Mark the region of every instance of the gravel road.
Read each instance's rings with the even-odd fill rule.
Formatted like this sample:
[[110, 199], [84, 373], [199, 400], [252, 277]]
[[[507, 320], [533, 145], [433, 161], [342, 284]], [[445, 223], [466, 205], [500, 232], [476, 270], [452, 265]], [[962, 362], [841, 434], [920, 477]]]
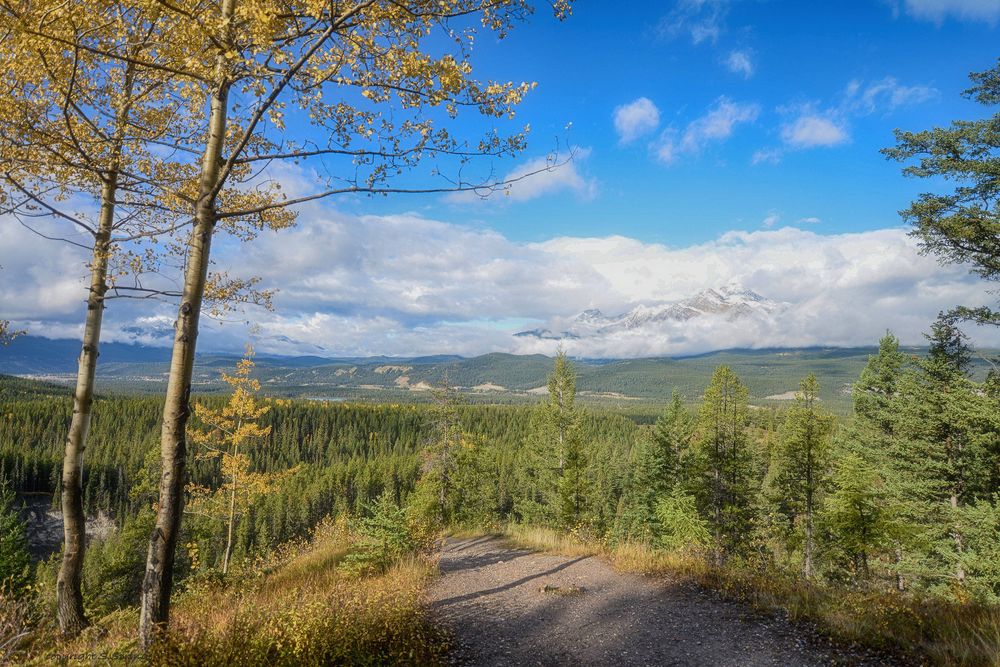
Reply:
[[881, 665], [900, 664], [856, 649], [835, 646], [805, 626], [758, 613], [743, 604], [725, 600], [696, 586], [617, 572], [597, 557], [572, 558], [512, 549], [495, 537], [447, 541], [441, 552], [440, 575], [430, 590], [431, 615], [454, 635], [451, 658], [456, 665], [510, 666], [525, 665], [689, 665], [754, 667], [758, 666]]

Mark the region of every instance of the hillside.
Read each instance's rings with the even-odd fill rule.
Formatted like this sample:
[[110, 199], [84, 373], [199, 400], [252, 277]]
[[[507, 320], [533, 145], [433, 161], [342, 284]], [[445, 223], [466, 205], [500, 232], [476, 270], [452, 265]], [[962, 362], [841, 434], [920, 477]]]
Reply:
[[[504, 403], [536, 400], [553, 365], [547, 356], [493, 353], [471, 358], [447, 355], [407, 358], [382, 357], [360, 358], [287, 357], [262, 355], [257, 358], [257, 371], [268, 395], [338, 400], [413, 402], [429, 401], [431, 389], [447, 380], [471, 400]], [[803, 376], [815, 372], [821, 383], [820, 397], [833, 411], [846, 412], [850, 405], [849, 390], [874, 348], [727, 350], [689, 357], [616, 360], [577, 359], [578, 389], [582, 401], [627, 404], [639, 402], [663, 403], [676, 388], [688, 401], [696, 401], [717, 365], [729, 365], [748, 385], [753, 403], [765, 405], [788, 401]], [[128, 393], [155, 393], [163, 390], [167, 371], [168, 349], [110, 343], [102, 348], [99, 376], [101, 390]], [[0, 373], [67, 384], [74, 378], [77, 342], [26, 337], [0, 350]], [[197, 392], [212, 392], [221, 388], [218, 371], [232, 366], [237, 356], [226, 354], [200, 354], [193, 378]], [[982, 376], [988, 367], [989, 351], [982, 351], [974, 363], [975, 375]], [[909, 348], [909, 354], [922, 354], [920, 348]]]

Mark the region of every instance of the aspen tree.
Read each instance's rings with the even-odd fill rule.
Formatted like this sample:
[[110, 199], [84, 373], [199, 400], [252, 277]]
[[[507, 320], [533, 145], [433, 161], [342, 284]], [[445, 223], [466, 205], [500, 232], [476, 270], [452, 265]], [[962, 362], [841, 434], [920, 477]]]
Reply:
[[[461, 168], [476, 156], [509, 156], [525, 148], [525, 131], [504, 134], [494, 127], [480, 140], [456, 140], [445, 126], [466, 108], [493, 119], [512, 118], [516, 106], [532, 86], [528, 83], [480, 82], [472, 76], [470, 53], [478, 26], [501, 37], [533, 10], [526, 0], [357, 0], [350, 2], [319, 0], [130, 0], [137, 5], [169, 15], [171, 28], [155, 66], [176, 73], [182, 95], [208, 109], [204, 130], [183, 147], [202, 156], [192, 195], [194, 224], [186, 247], [185, 270], [164, 408], [161, 442], [161, 478], [156, 525], [151, 535], [140, 612], [140, 642], [145, 648], [168, 621], [173, 565], [182, 514], [187, 424], [196, 341], [206, 288], [213, 235], [218, 227], [250, 231], [293, 224], [290, 206], [334, 195], [469, 191], [482, 193], [511, 185], [466, 181]], [[300, 163], [325, 174], [311, 191], [294, 197], [281, 196], [281, 184], [268, 176], [281, 163], [293, 168]], [[401, 177], [427, 158], [435, 160], [436, 183], [415, 183]], [[569, 12], [569, 3], [561, 0], [553, 5], [560, 18]], [[453, 53], [439, 54], [442, 39]], [[445, 180], [445, 170], [454, 170], [457, 176]], [[292, 130], [310, 127], [301, 137]]]
[[[74, 396], [73, 415], [65, 443], [61, 492], [64, 527], [63, 557], [57, 581], [57, 608], [62, 633], [75, 636], [86, 624], [81, 591], [81, 573], [86, 545], [82, 485], [83, 461], [92, 415], [96, 369], [105, 306], [109, 297], [165, 294], [144, 288], [139, 278], [152, 267], [156, 255], [150, 242], [181, 224], [175, 214], [181, 201], [167, 194], [183, 185], [185, 170], [170, 159], [150, 153], [150, 147], [165, 143], [170, 134], [169, 119], [178, 109], [161, 74], [138, 66], [135, 61], [154, 48], [153, 36], [160, 30], [157, 17], [114, 5], [74, 1], [51, 7], [40, 3], [0, 2], [0, 29], [4, 34], [0, 55], [5, 94], [0, 102], [0, 204], [8, 215], [8, 224], [20, 223], [37, 234], [78, 246], [90, 252], [87, 307]], [[94, 214], [74, 210], [80, 200], [93, 202]], [[40, 218], [46, 218], [50, 226], [39, 229]]]

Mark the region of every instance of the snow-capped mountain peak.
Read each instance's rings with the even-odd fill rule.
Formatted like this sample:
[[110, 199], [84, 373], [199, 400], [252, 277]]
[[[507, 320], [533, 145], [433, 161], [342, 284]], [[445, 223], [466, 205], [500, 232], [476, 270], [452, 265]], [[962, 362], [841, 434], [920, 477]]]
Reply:
[[731, 283], [721, 287], [705, 289], [691, 297], [677, 301], [637, 305], [630, 310], [617, 316], [607, 316], [597, 309], [589, 309], [572, 318], [559, 336], [548, 329], [519, 332], [518, 337], [559, 338], [591, 338], [623, 331], [648, 330], [654, 331], [663, 326], [705, 318], [720, 318], [728, 322], [765, 317], [782, 310], [785, 305], [771, 300], [736, 283]]

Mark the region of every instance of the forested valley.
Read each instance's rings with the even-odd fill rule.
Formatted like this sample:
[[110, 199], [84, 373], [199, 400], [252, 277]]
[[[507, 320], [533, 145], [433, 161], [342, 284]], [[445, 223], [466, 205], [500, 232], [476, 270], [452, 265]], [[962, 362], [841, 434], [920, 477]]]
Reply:
[[[225, 376], [233, 394], [196, 399], [184, 527], [174, 575], [182, 591], [195, 591], [224, 570], [250, 571], [286, 545], [305, 542], [324, 526], [337, 525], [354, 535], [343, 567], [369, 575], [384, 571], [407, 553], [422, 551], [440, 531], [504, 532], [529, 543], [544, 532], [643, 560], [650, 569], [670, 557], [694, 568], [820, 591], [874, 607], [852, 610], [869, 641], [914, 650], [921, 642], [956, 641], [964, 623], [994, 623], [1000, 592], [1000, 515], [995, 494], [1000, 474], [1000, 374], [976, 383], [967, 373], [972, 351], [957, 328], [943, 319], [934, 325], [926, 357], [905, 356], [891, 333], [883, 339], [853, 389], [854, 414], [836, 419], [816, 398], [819, 380], [813, 375], [803, 378], [793, 406], [783, 409], [753, 407], [738, 376], [721, 365], [700, 397], [675, 397], [654, 420], [576, 404], [573, 364], [564, 354], [556, 358], [545, 398], [534, 406], [468, 405], [447, 385], [436, 390], [433, 404], [350, 404], [266, 399], [253, 378], [252, 355]], [[112, 397], [98, 401], [83, 489], [87, 513], [113, 516], [115, 529], [90, 544], [83, 576], [87, 612], [97, 618], [134, 608], [141, 588], [144, 544], [152, 525], [159, 463], [154, 436], [162, 402], [151, 398]], [[29, 394], [46, 388], [7, 378], [0, 433], [6, 524], [17, 521], [12, 491], [58, 495], [59, 457], [71, 405], [64, 397]], [[9, 586], [34, 588], [43, 600], [52, 595], [59, 554], [33, 567], [13, 549], [14, 531], [6, 534], [4, 576]], [[963, 610], [952, 628], [937, 616]], [[866, 626], [865, 615], [877, 617], [882, 626]], [[917, 621], [917, 638], [902, 627]], [[978, 652], [993, 650], [985, 636]]]
[[[539, 648], [514, 664], [1000, 665], [1000, 362], [984, 351], [1000, 329], [1000, 62], [983, 62], [984, 46], [944, 20], [974, 21], [994, 45], [997, 3], [847, 3], [820, 17], [810, 5], [687, 0], [623, 4], [615, 16], [581, 2], [590, 23], [563, 37], [573, 0], [0, 0], [0, 348], [27, 334], [79, 357], [20, 360], [36, 377], [0, 376], [0, 664], [443, 665], [455, 662], [469, 636], [495, 643], [465, 662], [507, 666], [511, 643]], [[719, 354], [766, 353], [776, 345], [790, 357], [760, 370], [753, 398], [737, 362], [700, 374]], [[101, 343], [119, 342], [128, 370], [115, 387], [102, 385]], [[830, 371], [850, 345], [875, 345], [858, 378]], [[968, 90], [948, 96], [931, 84], [930, 64], [943, 80], [975, 59]], [[906, 124], [966, 118], [920, 131], [892, 130], [884, 119], [907, 109]], [[932, 193], [899, 185], [900, 173], [868, 164], [880, 152]], [[324, 376], [343, 392], [311, 401]], [[536, 97], [535, 73], [563, 96]], [[280, 374], [289, 393], [279, 398], [264, 389]], [[161, 347], [147, 364], [131, 342]], [[743, 279], [776, 291], [774, 298], [740, 286]], [[801, 351], [831, 351], [825, 366]], [[823, 77], [824, 94], [805, 88]]]

